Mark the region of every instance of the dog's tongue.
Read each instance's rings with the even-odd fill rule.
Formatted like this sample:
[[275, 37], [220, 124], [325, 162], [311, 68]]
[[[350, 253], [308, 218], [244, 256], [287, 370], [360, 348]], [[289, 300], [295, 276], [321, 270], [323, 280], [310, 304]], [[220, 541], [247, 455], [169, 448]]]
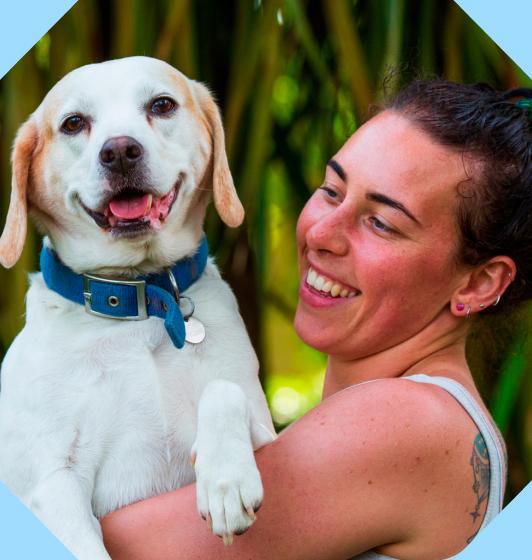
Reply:
[[125, 199], [114, 199], [109, 203], [109, 207], [113, 215], [121, 219], [136, 219], [145, 215], [149, 209], [151, 198], [151, 194], [147, 194]]

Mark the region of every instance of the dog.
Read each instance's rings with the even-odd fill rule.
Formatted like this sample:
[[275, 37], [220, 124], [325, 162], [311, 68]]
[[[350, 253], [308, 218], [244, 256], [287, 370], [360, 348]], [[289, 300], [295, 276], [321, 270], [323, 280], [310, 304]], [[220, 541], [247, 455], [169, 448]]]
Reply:
[[208, 255], [201, 227], [212, 192], [215, 207], [224, 223], [235, 228], [243, 221], [244, 212], [234, 187], [225, 152], [224, 135], [219, 111], [208, 89], [162, 61], [146, 57], [132, 57], [79, 67], [60, 80], [19, 130], [14, 145], [12, 191], [5, 228], [0, 239], [0, 264], [13, 267], [23, 250], [29, 210], [44, 238], [40, 272], [30, 275], [25, 326], [6, 353], [1, 372], [0, 413], [0, 478], [79, 559], [110, 559], [103, 544], [99, 518], [120, 507], [197, 481], [197, 507], [203, 518], [211, 518], [213, 531], [227, 542], [252, 524], [264, 493], [252, 450], [272, 441], [275, 433], [258, 377], [258, 363], [232, 293]]

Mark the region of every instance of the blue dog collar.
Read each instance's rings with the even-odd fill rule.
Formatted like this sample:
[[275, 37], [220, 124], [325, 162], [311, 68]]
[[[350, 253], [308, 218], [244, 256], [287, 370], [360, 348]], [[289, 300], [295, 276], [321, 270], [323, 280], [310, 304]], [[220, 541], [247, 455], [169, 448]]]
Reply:
[[70, 301], [84, 305], [88, 313], [106, 318], [129, 320], [142, 320], [154, 316], [164, 319], [164, 325], [174, 345], [178, 348], [182, 348], [185, 341], [185, 328], [184, 319], [178, 304], [179, 296], [201, 276], [207, 263], [208, 249], [206, 238], [204, 236], [195, 254], [179, 261], [166, 273], [144, 276], [134, 280], [116, 280], [88, 274], [77, 274], [61, 262], [57, 254], [52, 249], [43, 246], [40, 257], [40, 267], [47, 287]]

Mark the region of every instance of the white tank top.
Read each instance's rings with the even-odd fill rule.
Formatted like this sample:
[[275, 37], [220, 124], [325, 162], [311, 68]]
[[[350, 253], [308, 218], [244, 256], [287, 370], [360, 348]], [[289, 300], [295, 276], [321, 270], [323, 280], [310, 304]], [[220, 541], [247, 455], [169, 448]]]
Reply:
[[[485, 414], [476, 401], [462, 385], [451, 379], [444, 377], [434, 377], [423, 374], [417, 374], [403, 378], [403, 379], [436, 385], [446, 390], [457, 400], [469, 415], [477, 426], [483, 438], [487, 448], [490, 466], [490, 485], [487, 509], [480, 530], [484, 528], [499, 512], [502, 508], [506, 479], [506, 452], [502, 437], [492, 422]], [[351, 560], [399, 560], [373, 551], [368, 551], [352, 558]], [[454, 556], [446, 560], [452, 560]]]

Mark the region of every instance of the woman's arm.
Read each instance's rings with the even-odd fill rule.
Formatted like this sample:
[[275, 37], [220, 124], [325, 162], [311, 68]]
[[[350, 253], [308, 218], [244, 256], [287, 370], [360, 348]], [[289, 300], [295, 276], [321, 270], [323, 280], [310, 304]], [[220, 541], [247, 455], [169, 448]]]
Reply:
[[255, 523], [248, 532], [235, 538], [233, 546], [225, 547], [220, 539], [212, 534], [197, 512], [194, 485], [132, 505], [112, 513], [102, 520], [105, 543], [113, 558], [119, 560], [220, 559], [343, 559], [386, 543], [409, 544], [426, 538], [421, 527], [432, 528], [426, 517], [437, 516], [439, 511], [433, 504], [442, 501], [445, 511], [449, 510], [445, 485], [450, 457], [446, 462], [442, 443], [456, 431], [440, 401], [443, 397], [430, 388], [402, 380], [387, 380], [348, 389], [331, 397], [281, 434], [276, 441], [256, 453], [257, 462], [263, 478], [265, 499]]

